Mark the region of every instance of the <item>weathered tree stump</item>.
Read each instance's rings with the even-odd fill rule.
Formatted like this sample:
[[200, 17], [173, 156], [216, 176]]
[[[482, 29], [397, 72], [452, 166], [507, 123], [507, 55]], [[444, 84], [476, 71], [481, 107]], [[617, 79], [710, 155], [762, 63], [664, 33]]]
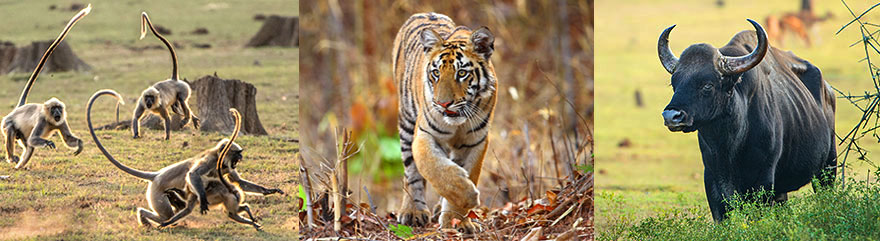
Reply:
[[[18, 48], [13, 51], [8, 48], [13, 47], [11, 43], [4, 43], [0, 51], [3, 55], [0, 59], [0, 72], [4, 73], [15, 72], [32, 72], [47, 49], [53, 41], [43, 41], [33, 42], [29, 45]], [[66, 41], [62, 41], [46, 62], [41, 72], [86, 71], [92, 68], [78, 57], [73, 51]], [[13, 56], [8, 64], [4, 65], [3, 62], [10, 58], [8, 53], [13, 53]]]
[[6, 71], [13, 60], [17, 51], [17, 49], [12, 42], [0, 42], [0, 74], [4, 74], [8, 71]]
[[[164, 130], [164, 125], [162, 120], [158, 115], [152, 114], [148, 114], [141, 119], [140, 124], [141, 128], [146, 128], [154, 130]], [[175, 114], [171, 113], [171, 131], [177, 131], [181, 130], [186, 127], [181, 125], [181, 120], [180, 116]], [[128, 121], [122, 121], [122, 125], [126, 128], [130, 128], [130, 120]], [[124, 114], [120, 112], [120, 116], [130, 115], [133, 113], [129, 112]], [[186, 125], [191, 127], [191, 124]]]
[[272, 15], [265, 19], [263, 24], [259, 31], [253, 36], [245, 46], [248, 47], [276, 46], [290, 47], [299, 46], [298, 27], [299, 20], [298, 17], [285, 17], [274, 15]]
[[200, 130], [205, 131], [215, 131], [225, 133], [231, 133], [234, 127], [234, 121], [229, 109], [234, 107], [242, 114], [242, 125], [241, 134], [262, 135], [267, 135], [268, 133], [262, 125], [257, 112], [255, 99], [257, 91], [254, 85], [235, 79], [222, 79], [217, 77], [215, 72], [214, 76], [208, 75], [194, 81], [191, 86], [195, 97], [198, 100], [195, 108], [201, 120]]

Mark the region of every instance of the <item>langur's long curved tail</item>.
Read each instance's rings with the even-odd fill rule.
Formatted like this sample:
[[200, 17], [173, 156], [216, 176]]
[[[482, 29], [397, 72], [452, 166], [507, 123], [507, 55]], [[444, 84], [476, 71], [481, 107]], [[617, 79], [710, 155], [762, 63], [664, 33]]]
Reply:
[[230, 192], [234, 192], [234, 187], [223, 177], [222, 168], [224, 166], [223, 162], [227, 154], [234, 142], [238, 135], [241, 128], [241, 116], [239, 112], [234, 108], [230, 108], [230, 112], [231, 112], [235, 121], [235, 126], [232, 134], [227, 143], [221, 151], [219, 157], [218, 156], [217, 169], [218, 177]]
[[97, 92], [91, 97], [87, 105], [87, 110], [86, 115], [87, 123], [90, 133], [98, 148], [108, 160], [118, 168], [127, 173], [139, 178], [151, 181], [160, 173], [156, 172], [146, 172], [131, 168], [119, 162], [107, 151], [96, 135], [93, 126], [91, 119], [91, 111], [93, 103], [95, 102], [97, 98], [103, 95], [109, 95], [113, 96], [117, 99], [117, 103], [124, 104], [122, 96], [113, 90], [105, 89]]
[[35, 68], [32, 74], [27, 82], [25, 87], [22, 93], [19, 101], [16, 107], [19, 107], [26, 104], [28, 95], [36, 79], [48, 58], [52, 54], [56, 48], [65, 37], [73, 26], [81, 19], [91, 12], [91, 5], [89, 4], [88, 6], [77, 13], [67, 24], [63, 30], [59, 35], [52, 43], [48, 48], [41, 58], [38, 64]]
[[157, 31], [152, 24], [146, 12], [142, 12], [142, 22], [140, 34], [140, 39], [144, 39], [148, 27], [157, 38], [158, 38], [165, 44], [171, 55], [173, 67], [172, 72], [171, 79], [175, 80], [179, 80], [178, 66], [178, 62], [177, 57], [172, 44], [167, 40], [159, 33]]

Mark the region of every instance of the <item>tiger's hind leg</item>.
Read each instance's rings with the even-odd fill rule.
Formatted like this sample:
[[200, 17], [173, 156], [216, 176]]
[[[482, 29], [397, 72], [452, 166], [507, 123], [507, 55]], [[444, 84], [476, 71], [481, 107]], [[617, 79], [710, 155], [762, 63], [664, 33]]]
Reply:
[[401, 149], [403, 163], [405, 167], [405, 191], [403, 195], [401, 207], [398, 213], [398, 222], [410, 226], [417, 226], [422, 227], [427, 226], [430, 220], [430, 213], [425, 198], [425, 194], [426, 182], [424, 178], [419, 172], [414, 161], [412, 150], [412, 144], [414, 121], [408, 121], [405, 115], [401, 115], [399, 127]]

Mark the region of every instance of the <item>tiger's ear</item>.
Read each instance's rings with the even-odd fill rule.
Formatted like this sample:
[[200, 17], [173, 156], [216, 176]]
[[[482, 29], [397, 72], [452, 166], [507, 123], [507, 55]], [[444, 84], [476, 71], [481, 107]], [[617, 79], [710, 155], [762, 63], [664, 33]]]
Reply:
[[422, 45], [427, 49], [432, 49], [436, 46], [441, 45], [444, 41], [442, 37], [435, 31], [432, 29], [424, 29], [423, 31], [422, 29], [420, 36]]
[[487, 27], [483, 26], [472, 33], [471, 40], [473, 47], [473, 51], [478, 54], [482, 55], [485, 60], [489, 60], [494, 50], [494, 36], [491, 32]]

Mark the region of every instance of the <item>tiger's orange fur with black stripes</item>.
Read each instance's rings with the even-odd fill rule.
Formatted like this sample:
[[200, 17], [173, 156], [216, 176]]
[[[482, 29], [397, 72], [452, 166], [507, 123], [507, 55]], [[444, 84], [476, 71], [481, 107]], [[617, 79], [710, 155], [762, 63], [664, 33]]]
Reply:
[[405, 167], [406, 189], [398, 220], [405, 225], [424, 226], [429, 222], [430, 213], [425, 202], [426, 181], [442, 197], [439, 221], [442, 228], [452, 228], [453, 218], [463, 221], [457, 226], [467, 232], [474, 232], [480, 229], [465, 216], [469, 211], [480, 203], [479, 192], [476, 186], [488, 144], [488, 131], [495, 105], [497, 84], [495, 71], [490, 59], [494, 46], [494, 36], [487, 28], [483, 27], [473, 31], [467, 27], [457, 25], [447, 16], [435, 13], [420, 13], [412, 16], [403, 24], [394, 41], [393, 58], [394, 78], [398, 85], [399, 99], [399, 129], [402, 155]]

